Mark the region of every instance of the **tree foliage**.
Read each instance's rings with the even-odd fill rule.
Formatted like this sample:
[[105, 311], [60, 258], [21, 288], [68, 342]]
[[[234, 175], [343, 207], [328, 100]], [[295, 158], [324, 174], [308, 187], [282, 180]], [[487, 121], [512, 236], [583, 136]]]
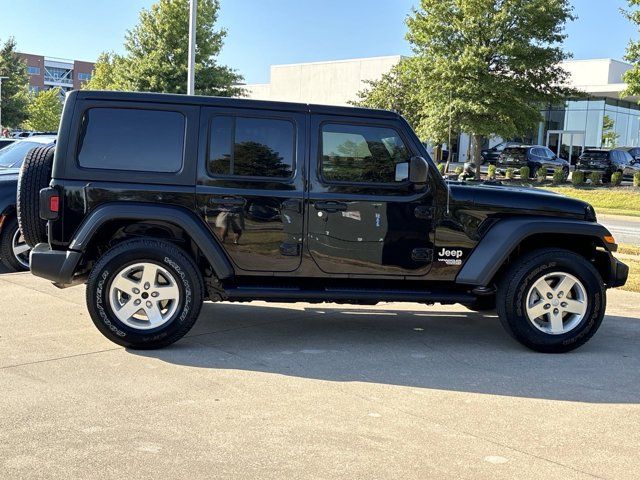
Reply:
[[28, 102], [28, 76], [25, 62], [19, 57], [15, 50], [16, 42], [11, 36], [0, 48], [0, 76], [8, 78], [2, 80], [1, 104], [2, 124], [13, 128], [17, 127], [26, 119], [27, 115], [26, 109]]
[[[143, 9], [140, 14], [138, 24], [125, 35], [124, 55], [106, 52], [99, 57], [91, 80], [84, 85], [84, 89], [98, 89], [180, 93], [187, 93], [189, 0], [160, 0], [149, 9]], [[218, 0], [199, 0], [197, 15], [195, 87], [196, 94], [226, 96], [239, 95], [243, 93], [243, 88], [236, 86], [243, 78], [229, 67], [217, 64], [216, 58], [220, 53], [226, 33], [224, 29], [216, 30], [215, 25], [218, 16], [219, 4]]]
[[[632, 64], [632, 68], [624, 73], [622, 78], [627, 84], [627, 89], [621, 94], [624, 96], [636, 96], [640, 95], [640, 40], [630, 40], [624, 58], [627, 61]], [[640, 8], [640, 0], [628, 0], [630, 10], [623, 10], [623, 12], [630, 21], [637, 25], [640, 32]]]
[[570, 56], [561, 48], [566, 22], [574, 18], [568, 0], [423, 0], [407, 19], [408, 30], [407, 37], [412, 47], [413, 56], [403, 60], [397, 68], [360, 94], [360, 104], [384, 108], [393, 103], [400, 106], [399, 110], [410, 119], [421, 138], [440, 143], [447, 137], [450, 114], [457, 129], [470, 133], [474, 141], [474, 159], [478, 159], [483, 137], [494, 135], [507, 138], [525, 134], [541, 120], [540, 105], [577, 93], [563, 86], [568, 75], [558, 63]]
[[31, 95], [27, 108], [28, 119], [23, 123], [23, 127], [28, 130], [41, 131], [57, 131], [62, 111], [62, 104], [60, 95], [60, 91], [57, 87], [52, 89], [44, 90], [36, 94]]

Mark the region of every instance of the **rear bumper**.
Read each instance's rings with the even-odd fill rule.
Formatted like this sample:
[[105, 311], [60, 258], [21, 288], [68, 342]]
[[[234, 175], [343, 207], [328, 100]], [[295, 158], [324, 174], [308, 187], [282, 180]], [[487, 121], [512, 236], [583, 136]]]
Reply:
[[30, 267], [32, 274], [46, 279], [51, 281], [57, 286], [62, 288], [74, 285], [81, 282], [82, 278], [75, 277], [76, 270], [82, 256], [81, 252], [69, 250], [52, 250], [48, 243], [39, 243], [31, 250], [30, 257]]

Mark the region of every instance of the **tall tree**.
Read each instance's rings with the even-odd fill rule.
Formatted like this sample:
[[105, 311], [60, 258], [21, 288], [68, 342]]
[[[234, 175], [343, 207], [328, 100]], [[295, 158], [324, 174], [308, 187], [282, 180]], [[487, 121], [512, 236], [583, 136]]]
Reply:
[[411, 101], [404, 102], [409, 118], [414, 118], [419, 136], [440, 143], [446, 138], [450, 116], [455, 119], [457, 129], [471, 134], [473, 147], [472, 159], [476, 162], [476, 177], [480, 176], [480, 152], [484, 138], [493, 134], [508, 138], [524, 134], [541, 120], [540, 106], [577, 93], [564, 86], [568, 75], [558, 64], [570, 56], [560, 46], [565, 38], [564, 25], [574, 17], [568, 0], [421, 0], [420, 5], [407, 19], [408, 31], [407, 38], [411, 44], [414, 55], [404, 60], [398, 72], [404, 81], [385, 76], [369, 90], [362, 93], [359, 100], [364, 104], [374, 104], [379, 92], [392, 87], [391, 81], [411, 86], [403, 96]]
[[24, 129], [39, 131], [57, 131], [62, 111], [62, 105], [59, 88], [53, 88], [45, 90], [31, 96], [27, 108], [28, 118], [23, 124]]
[[18, 55], [15, 50], [16, 44], [14, 38], [10, 37], [0, 48], [0, 76], [8, 78], [2, 80], [1, 93], [1, 120], [3, 125], [14, 128], [19, 126], [27, 117], [27, 113], [26, 109], [28, 102], [28, 77], [26, 64]]
[[[624, 59], [632, 64], [632, 68], [624, 73], [622, 78], [627, 84], [627, 89], [621, 94], [624, 96], [636, 96], [640, 95], [640, 40], [630, 40], [626, 52]], [[640, 7], [640, 0], [628, 0], [630, 10], [623, 10], [623, 14], [640, 29], [640, 10], [637, 8]]]
[[[187, 93], [189, 0], [160, 0], [149, 9], [143, 9], [140, 14], [138, 24], [125, 35], [124, 54], [103, 53], [96, 64], [93, 77], [84, 87], [88, 89], [103, 89], [145, 91], [172, 93]], [[219, 0], [199, 0], [197, 14], [195, 88], [197, 94], [226, 96], [241, 95], [244, 91], [238, 84], [243, 77], [230, 68], [217, 63], [217, 58], [222, 48], [226, 30], [214, 28], [218, 16]]]

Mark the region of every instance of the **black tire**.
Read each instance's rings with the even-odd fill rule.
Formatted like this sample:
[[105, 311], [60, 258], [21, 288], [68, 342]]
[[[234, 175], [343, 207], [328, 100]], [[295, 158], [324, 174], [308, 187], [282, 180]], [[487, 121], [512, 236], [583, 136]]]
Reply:
[[[598, 271], [585, 258], [570, 251], [562, 249], [541, 249], [523, 256], [510, 267], [500, 281], [497, 298], [497, 309], [502, 325], [513, 337], [524, 345], [536, 351], [548, 353], [564, 353], [579, 347], [585, 343], [595, 334], [602, 322], [606, 306], [606, 291]], [[570, 331], [560, 334], [545, 333], [534, 326], [527, 316], [526, 309], [526, 296], [533, 283], [543, 275], [553, 272], [562, 272], [571, 274], [580, 281], [586, 290], [587, 306], [583, 319]]]
[[496, 309], [496, 295], [484, 295], [477, 298], [474, 303], [465, 306], [469, 309], [473, 311], [480, 312], [487, 312], [492, 311]]
[[[86, 299], [89, 312], [94, 323], [103, 335], [118, 345], [134, 349], [155, 349], [167, 346], [182, 338], [195, 324], [202, 306], [204, 289], [202, 277], [193, 261], [183, 250], [168, 242], [150, 239], [132, 239], [117, 245], [105, 253], [94, 266], [87, 282]], [[141, 262], [145, 262], [155, 264], [167, 270], [176, 280], [180, 293], [177, 309], [165, 323], [156, 328], [145, 330], [131, 327], [118, 319], [114, 312], [109, 292], [114, 278], [123, 268]]]
[[19, 174], [17, 197], [17, 206], [19, 226], [26, 243], [32, 247], [39, 243], [47, 242], [46, 221], [41, 220], [39, 214], [39, 194], [40, 190], [49, 186], [51, 175], [55, 147], [51, 146], [37, 147], [29, 151], [26, 155]]
[[28, 267], [22, 264], [15, 255], [13, 249], [13, 243], [14, 237], [19, 230], [17, 218], [13, 216], [6, 220], [0, 233], [0, 261], [5, 268], [12, 272], [23, 271], [28, 270]]

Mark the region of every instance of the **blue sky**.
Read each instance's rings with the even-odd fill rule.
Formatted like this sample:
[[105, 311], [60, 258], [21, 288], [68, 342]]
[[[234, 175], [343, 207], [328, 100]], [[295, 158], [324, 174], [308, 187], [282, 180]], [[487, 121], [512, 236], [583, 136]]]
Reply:
[[[406, 30], [404, 19], [418, 0], [221, 0], [222, 8], [218, 24], [229, 30], [220, 61], [239, 70], [248, 83], [267, 82], [269, 78], [269, 65], [410, 53], [410, 49], [404, 38]], [[14, 35], [21, 51], [82, 60], [94, 60], [102, 50], [121, 51], [125, 31], [136, 23], [139, 10], [152, 4], [152, 0], [25, 0], [0, 0], [0, 40]], [[575, 11], [579, 18], [567, 27], [568, 38], [565, 47], [577, 59], [610, 57], [621, 59], [629, 39], [640, 37], [635, 28], [618, 11], [627, 3], [623, 0], [573, 0]]]

